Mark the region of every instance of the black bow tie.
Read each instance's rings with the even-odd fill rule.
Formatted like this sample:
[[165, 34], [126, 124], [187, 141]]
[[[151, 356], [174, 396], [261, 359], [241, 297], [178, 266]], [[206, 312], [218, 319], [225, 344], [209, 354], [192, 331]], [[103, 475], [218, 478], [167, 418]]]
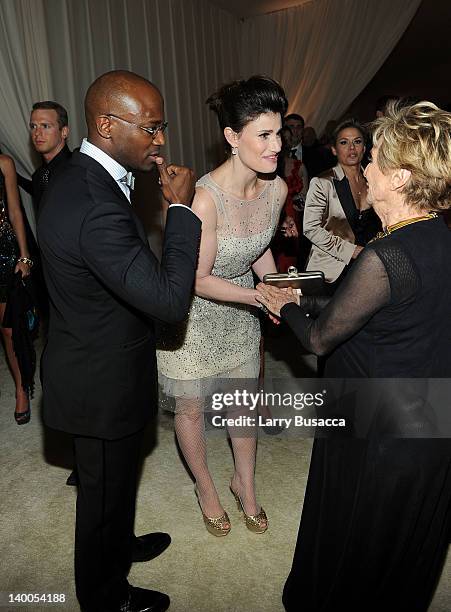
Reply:
[[297, 149], [295, 148], [290, 151], [290, 157], [293, 159], [297, 159]]
[[127, 185], [132, 191], [134, 188], [134, 183], [135, 179], [132, 173], [133, 172], [127, 172], [127, 174], [123, 176], [123, 177], [119, 179], [119, 182], [124, 184]]

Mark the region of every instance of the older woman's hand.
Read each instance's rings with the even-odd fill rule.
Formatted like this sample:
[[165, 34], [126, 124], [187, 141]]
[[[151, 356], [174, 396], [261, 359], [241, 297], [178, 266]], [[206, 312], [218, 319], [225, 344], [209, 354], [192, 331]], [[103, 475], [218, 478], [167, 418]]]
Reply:
[[282, 289], [267, 285], [263, 283], [259, 283], [256, 288], [258, 292], [255, 299], [258, 301], [271, 312], [280, 318], [280, 309], [286, 304], [291, 302], [299, 305], [300, 301], [299, 296], [292, 288], [286, 288]]

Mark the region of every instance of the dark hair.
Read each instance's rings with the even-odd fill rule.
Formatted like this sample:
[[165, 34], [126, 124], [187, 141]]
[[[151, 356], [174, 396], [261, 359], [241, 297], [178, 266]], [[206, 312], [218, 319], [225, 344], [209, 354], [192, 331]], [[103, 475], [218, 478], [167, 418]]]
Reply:
[[338, 124], [334, 130], [332, 134], [331, 141], [331, 145], [336, 146], [339, 134], [343, 130], [349, 128], [353, 128], [357, 130], [361, 133], [362, 137], [366, 144], [367, 138], [367, 133], [363, 125], [354, 119], [347, 119]]
[[296, 120], [302, 122], [302, 126], [304, 127], [305, 126], [305, 122], [304, 118], [300, 115], [296, 113], [291, 113], [284, 118], [284, 122], [286, 122], [288, 120]]
[[[287, 109], [288, 103], [284, 91], [280, 85], [271, 78], [259, 75], [255, 75], [246, 80], [236, 81], [223, 86], [205, 101], [217, 115], [221, 131], [228, 127], [238, 134], [248, 123], [264, 113], [272, 112], [280, 114], [282, 119]], [[227, 143], [229, 150], [231, 146]]]
[[399, 96], [395, 95], [383, 95], [376, 100], [375, 110], [377, 111], [384, 112], [387, 105], [389, 101], [395, 101], [399, 99]]
[[390, 104], [397, 103], [399, 108], [411, 106], [421, 101], [421, 98], [417, 96], [404, 96], [386, 95], [378, 99], [376, 105], [376, 111], [381, 111], [384, 115], [389, 105]]
[[56, 102], [52, 101], [41, 101], [33, 104], [32, 108], [32, 112], [36, 110], [56, 110], [58, 122], [60, 130], [64, 127], [68, 126], [68, 115], [66, 110], [63, 106]]

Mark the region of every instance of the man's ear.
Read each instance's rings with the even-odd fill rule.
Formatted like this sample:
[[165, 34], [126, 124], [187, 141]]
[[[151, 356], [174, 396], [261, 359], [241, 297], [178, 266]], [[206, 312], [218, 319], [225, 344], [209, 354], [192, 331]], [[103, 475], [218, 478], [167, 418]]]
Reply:
[[411, 176], [411, 171], [404, 169], [395, 169], [392, 174], [390, 183], [393, 190], [402, 190], [405, 186], [409, 180]]
[[224, 136], [226, 140], [230, 145], [232, 148], [237, 146], [239, 138], [238, 139], [238, 134], [231, 129], [233, 128], [227, 127], [225, 128], [224, 129]]
[[61, 131], [63, 139], [66, 140], [68, 138], [69, 134], [69, 128], [68, 126], [64, 126]]
[[107, 139], [111, 139], [111, 123], [110, 118], [106, 115], [101, 115], [96, 118], [96, 126], [98, 134], [103, 138]]

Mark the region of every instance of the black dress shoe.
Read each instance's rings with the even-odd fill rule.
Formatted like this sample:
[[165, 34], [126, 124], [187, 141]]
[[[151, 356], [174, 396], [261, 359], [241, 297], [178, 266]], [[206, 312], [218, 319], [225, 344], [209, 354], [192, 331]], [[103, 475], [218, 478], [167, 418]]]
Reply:
[[164, 612], [170, 607], [170, 599], [166, 594], [151, 590], [134, 587], [129, 585], [129, 598], [121, 604], [114, 606], [107, 605], [91, 607], [85, 607], [81, 608], [81, 612]]
[[154, 532], [156, 533], [151, 533], [140, 536], [134, 536], [132, 544], [132, 562], [144, 562], [155, 558], [161, 554], [171, 543], [171, 539], [168, 533]]
[[130, 591], [129, 600], [120, 608], [121, 612], [163, 612], [169, 608], [170, 604], [170, 599], [166, 594], [155, 591], [129, 586]]
[[76, 469], [74, 469], [70, 474], [66, 481], [66, 485], [71, 486], [78, 486], [78, 475]]

